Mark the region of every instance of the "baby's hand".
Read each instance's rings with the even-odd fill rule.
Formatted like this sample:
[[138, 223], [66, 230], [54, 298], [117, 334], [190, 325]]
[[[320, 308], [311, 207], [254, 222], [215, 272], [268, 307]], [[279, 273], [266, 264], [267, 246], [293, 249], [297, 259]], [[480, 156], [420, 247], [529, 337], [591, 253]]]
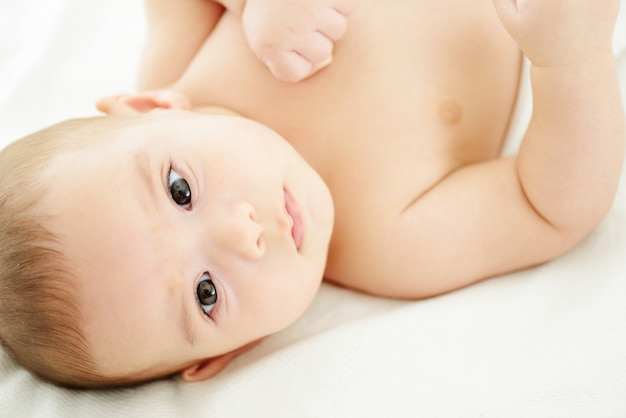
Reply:
[[590, 58], [600, 52], [611, 51], [612, 38], [615, 21], [619, 12], [620, 0], [494, 0], [494, 4], [504, 25], [526, 55], [536, 66], [555, 66], [566, 65]]
[[297, 82], [312, 75], [332, 62], [333, 44], [345, 35], [347, 25], [347, 17], [352, 11], [355, 0], [247, 0], [242, 16], [245, 35], [252, 50], [278, 80], [289, 82]]

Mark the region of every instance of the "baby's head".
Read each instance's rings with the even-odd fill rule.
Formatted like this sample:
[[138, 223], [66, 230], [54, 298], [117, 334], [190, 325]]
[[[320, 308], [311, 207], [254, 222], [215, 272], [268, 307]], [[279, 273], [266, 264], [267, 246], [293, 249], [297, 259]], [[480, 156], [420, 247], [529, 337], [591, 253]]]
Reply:
[[242, 346], [287, 327], [305, 311], [316, 293], [323, 275], [333, 219], [332, 203], [328, 189], [314, 170], [279, 135], [259, 124], [240, 117], [167, 110], [141, 115], [113, 116], [65, 122], [14, 143], [0, 153], [0, 335], [4, 344], [21, 364], [46, 379], [66, 385], [92, 387], [131, 384], [182, 371], [183, 378], [192, 381], [210, 377]]

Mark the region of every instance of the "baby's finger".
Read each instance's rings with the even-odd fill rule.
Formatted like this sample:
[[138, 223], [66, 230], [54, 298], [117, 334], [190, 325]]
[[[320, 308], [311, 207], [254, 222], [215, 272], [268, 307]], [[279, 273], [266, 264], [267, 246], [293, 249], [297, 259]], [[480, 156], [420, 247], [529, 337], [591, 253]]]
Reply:
[[319, 32], [311, 32], [305, 36], [297, 47], [289, 51], [280, 51], [263, 60], [277, 79], [283, 81], [295, 83], [313, 74], [330, 63], [333, 49], [333, 42], [328, 38]]
[[301, 81], [311, 76], [331, 64], [333, 59], [331, 55], [315, 63], [313, 63], [295, 51], [287, 51], [282, 53], [280, 59], [266, 62], [268, 67], [275, 78], [281, 81], [293, 83]]
[[283, 51], [278, 53], [271, 59], [265, 60], [265, 62], [273, 76], [278, 80], [291, 83], [295, 83], [309, 76], [311, 73], [313, 66], [305, 57], [294, 51]]
[[332, 55], [334, 46], [333, 41], [319, 31], [314, 31], [302, 36], [301, 40], [295, 46], [294, 50], [301, 55], [313, 65], [328, 59], [328, 57]]
[[331, 64], [333, 60], [332, 54], [325, 59], [326, 60], [321, 61], [314, 65], [311, 71], [311, 75], [312, 75]]
[[345, 16], [352, 14], [356, 6], [356, 0], [339, 0], [334, 2], [333, 8], [339, 13]]
[[318, 24], [318, 31], [333, 41], [336, 41], [342, 38], [345, 34], [347, 30], [347, 20], [345, 16], [335, 9], [326, 9], [323, 17]]

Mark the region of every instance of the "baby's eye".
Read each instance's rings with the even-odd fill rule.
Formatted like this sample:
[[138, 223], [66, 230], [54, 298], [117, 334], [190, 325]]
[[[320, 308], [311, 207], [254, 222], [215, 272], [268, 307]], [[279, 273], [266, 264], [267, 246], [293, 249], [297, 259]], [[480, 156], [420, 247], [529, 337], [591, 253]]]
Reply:
[[200, 304], [204, 312], [208, 315], [212, 311], [216, 304], [218, 296], [216, 288], [210, 277], [209, 273], [204, 273], [198, 283], [196, 291], [198, 301]]
[[168, 178], [168, 182], [171, 196], [174, 202], [178, 205], [186, 209], [190, 208], [191, 200], [191, 190], [189, 185], [187, 181], [178, 173], [172, 169], [169, 173]]

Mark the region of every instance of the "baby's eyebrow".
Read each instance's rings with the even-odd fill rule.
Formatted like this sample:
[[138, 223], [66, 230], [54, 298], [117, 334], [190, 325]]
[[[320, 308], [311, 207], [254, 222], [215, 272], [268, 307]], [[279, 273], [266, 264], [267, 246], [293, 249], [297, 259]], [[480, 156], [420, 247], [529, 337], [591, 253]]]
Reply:
[[155, 212], [156, 210], [158, 201], [155, 189], [154, 178], [152, 174], [150, 156], [145, 148], [139, 148], [134, 156], [135, 165], [136, 171], [143, 187], [140, 188], [147, 191], [150, 197], [148, 201], [152, 204], [150, 208], [144, 203], [144, 199], [139, 199], [146, 212]]
[[[148, 200], [153, 204], [149, 207], [144, 201], [146, 199], [139, 199], [140, 203], [148, 213], [156, 213], [158, 199], [154, 182], [154, 176], [152, 173], [152, 166], [148, 152], [145, 148], [139, 148], [135, 154], [135, 168], [141, 184], [143, 190], [147, 190], [150, 197]], [[180, 302], [181, 310], [181, 325], [186, 341], [193, 346], [196, 335], [189, 309], [186, 302], [187, 300], [185, 292], [181, 292], [181, 298]]]
[[185, 293], [181, 291], [181, 322], [183, 333], [187, 342], [192, 346], [194, 345], [195, 337], [195, 331], [188, 307], [187, 308]]
[[[140, 203], [148, 213], [156, 211], [158, 200], [156, 193], [156, 188], [154, 182], [154, 176], [152, 172], [149, 154], [144, 147], [138, 149], [134, 156], [135, 165], [136, 171], [140, 180], [140, 188], [147, 191], [150, 198], [148, 199], [151, 203], [150, 207], [145, 203], [145, 199], [139, 199]], [[181, 292], [181, 314], [180, 314], [182, 330], [186, 341], [193, 346], [195, 339], [195, 331], [190, 313], [186, 302], [187, 300], [185, 292]]]

